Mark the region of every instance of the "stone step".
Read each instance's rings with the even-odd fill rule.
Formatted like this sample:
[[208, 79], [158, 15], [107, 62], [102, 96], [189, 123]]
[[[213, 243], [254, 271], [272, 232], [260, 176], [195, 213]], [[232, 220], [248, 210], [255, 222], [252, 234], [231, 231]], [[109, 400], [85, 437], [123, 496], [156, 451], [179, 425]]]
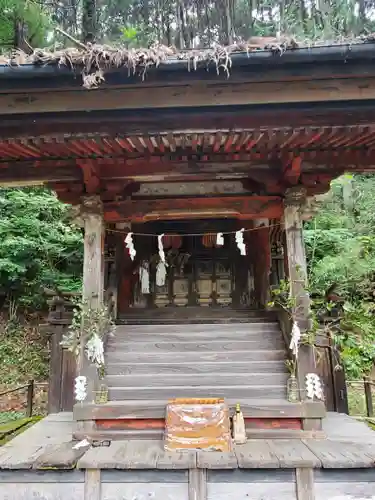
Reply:
[[141, 388], [145, 387], [164, 388], [171, 386], [198, 388], [202, 386], [238, 386], [255, 384], [259, 386], [285, 385], [287, 380], [288, 374], [283, 372], [277, 373], [221, 373], [216, 371], [212, 373], [198, 374], [187, 374], [189, 373], [175, 374], [115, 375], [107, 375], [105, 378], [106, 383], [110, 389], [118, 387], [137, 387]]
[[107, 375], [129, 375], [142, 374], [146, 375], [161, 374], [207, 374], [215, 372], [226, 373], [230, 372], [235, 373], [262, 373], [266, 372], [275, 373], [286, 373], [286, 366], [284, 360], [248, 361], [200, 361], [188, 362], [184, 361], [178, 362], [171, 361], [166, 363], [160, 362], [153, 363], [143, 362], [128, 363], [113, 361], [107, 364], [106, 371]]

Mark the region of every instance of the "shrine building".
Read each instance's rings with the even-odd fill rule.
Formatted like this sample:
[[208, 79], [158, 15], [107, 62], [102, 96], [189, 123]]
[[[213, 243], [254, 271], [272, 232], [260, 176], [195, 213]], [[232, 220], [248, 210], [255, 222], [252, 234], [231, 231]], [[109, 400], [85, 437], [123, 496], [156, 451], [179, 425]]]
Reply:
[[[351, 44], [263, 50], [230, 53], [230, 62], [213, 62], [208, 55], [191, 64], [195, 56], [166, 55], [157, 65], [140, 61], [134, 69], [103, 64], [100, 68], [105, 81], [82, 85], [82, 67], [59, 65], [57, 59], [40, 65], [34, 61], [0, 66], [0, 186], [44, 185], [54, 190], [61, 201], [75, 206], [85, 227], [83, 295], [92, 304], [110, 303], [117, 326], [114, 334], [105, 343], [106, 374], [109, 402], [96, 405], [93, 394], [98, 383], [89, 365], [83, 369], [90, 382], [87, 400], [74, 406], [77, 436], [159, 436], [163, 431], [165, 406], [170, 398], [225, 397], [231, 409], [240, 402], [250, 433], [268, 432], [276, 421], [279, 428], [305, 432], [319, 432], [327, 409], [341, 411], [345, 404], [331, 360], [322, 367], [315, 355], [317, 347], [308, 343], [300, 344], [297, 362], [298, 402], [287, 401], [287, 360], [293, 356], [290, 349], [293, 323], [297, 323], [302, 335], [308, 331], [310, 303], [306, 287], [306, 262], [301, 228], [316, 196], [328, 192], [331, 180], [346, 172], [373, 172], [375, 160], [375, 44], [360, 42]], [[61, 360], [52, 367], [50, 394], [53, 411], [73, 409], [74, 362], [70, 360], [70, 378], [65, 378]], [[295, 304], [292, 317], [270, 306], [271, 291], [287, 278]], [[305, 388], [306, 374], [319, 374], [326, 392], [325, 402], [308, 399]], [[94, 64], [87, 74], [98, 72]]]

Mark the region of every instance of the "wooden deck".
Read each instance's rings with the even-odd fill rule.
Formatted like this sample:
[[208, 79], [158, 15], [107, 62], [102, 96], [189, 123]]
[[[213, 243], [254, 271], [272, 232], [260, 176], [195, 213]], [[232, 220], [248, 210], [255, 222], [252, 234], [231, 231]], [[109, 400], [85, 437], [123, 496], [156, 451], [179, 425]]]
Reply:
[[74, 500], [115, 500], [152, 498], [156, 500], [263, 500], [375, 500], [375, 433], [364, 424], [344, 415], [329, 414], [324, 423], [325, 439], [283, 439], [249, 440], [247, 444], [234, 447], [233, 453], [197, 452], [171, 453], [163, 451], [162, 441], [113, 441], [108, 448], [87, 446], [78, 450], [73, 449], [74, 444], [71, 440], [72, 414], [58, 414], [49, 416], [0, 449], [0, 498], [7, 500], [28, 500], [34, 498], [42, 500], [60, 500], [65, 497]]

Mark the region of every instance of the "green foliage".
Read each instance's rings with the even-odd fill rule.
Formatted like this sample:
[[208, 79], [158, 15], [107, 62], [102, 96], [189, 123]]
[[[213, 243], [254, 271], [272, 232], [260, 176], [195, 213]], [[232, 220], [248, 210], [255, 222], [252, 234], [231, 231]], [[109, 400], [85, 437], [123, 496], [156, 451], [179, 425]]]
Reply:
[[375, 199], [375, 178], [367, 175], [356, 175], [354, 176], [343, 176], [332, 183], [331, 191], [327, 194], [315, 219], [306, 224], [305, 238], [309, 267], [309, 279], [312, 295], [317, 297], [321, 304], [327, 303], [329, 293], [334, 292], [342, 320], [329, 330], [341, 351], [343, 362], [350, 378], [360, 378], [371, 371], [375, 358]]
[[43, 294], [45, 288], [55, 289], [66, 291], [76, 291], [80, 289], [82, 270], [82, 237], [81, 230], [73, 225], [69, 218], [69, 207], [59, 202], [55, 195], [43, 188], [31, 188], [27, 189], [0, 189], [0, 291], [5, 299], [13, 298], [23, 306], [36, 307], [42, 307], [45, 303], [45, 298]]
[[49, 26], [49, 19], [47, 15], [44, 11], [41, 3], [28, 0], [0, 0], [0, 49], [5, 49], [16, 48], [17, 38], [26, 38], [33, 47], [41, 47], [45, 45], [47, 33]]

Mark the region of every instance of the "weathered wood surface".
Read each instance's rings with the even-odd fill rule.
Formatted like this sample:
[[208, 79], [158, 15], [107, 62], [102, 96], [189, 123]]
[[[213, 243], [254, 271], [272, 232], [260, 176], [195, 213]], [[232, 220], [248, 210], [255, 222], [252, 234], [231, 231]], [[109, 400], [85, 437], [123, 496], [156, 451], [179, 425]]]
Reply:
[[282, 349], [283, 345], [280, 339], [276, 337], [271, 339], [261, 337], [253, 340], [233, 341], [223, 342], [220, 340], [211, 340], [204, 342], [194, 341], [162, 342], [164, 341], [154, 343], [141, 341], [135, 342], [129, 342], [125, 339], [121, 343], [117, 339], [113, 342], [108, 343], [107, 351], [118, 350], [122, 348], [128, 352], [140, 353], [145, 352], [156, 352], [160, 353], [169, 352], [175, 352], [179, 353], [188, 352], [208, 352], [245, 351], [252, 351], [255, 349], [268, 349], [266, 348]]
[[259, 386], [255, 385], [230, 385], [214, 386], [209, 385], [205, 386], [201, 385], [198, 387], [189, 386], [147, 387], [109, 387], [109, 398], [116, 401], [130, 399], [136, 400], [139, 399], [164, 399], [166, 400], [178, 397], [228, 397], [230, 396], [237, 399], [247, 398], [254, 398], [259, 399], [267, 390], [267, 397], [279, 399], [286, 397], [286, 389], [285, 385]]
[[269, 440], [268, 442], [271, 452], [275, 454], [277, 457], [281, 468], [292, 468], [297, 467], [301, 468], [305, 467], [310, 468], [317, 468], [321, 466], [321, 462], [301, 441], [296, 439], [284, 440], [278, 440]]
[[206, 471], [199, 469], [194, 469], [189, 471], [189, 500], [207, 500], [207, 492]]
[[[293, 308], [294, 320], [297, 322], [302, 334], [309, 329], [310, 315], [310, 298], [307, 289], [307, 264], [303, 239], [302, 218], [302, 213], [303, 205], [306, 199], [306, 188], [295, 187], [287, 190], [284, 205], [284, 218], [287, 252], [288, 268], [290, 283], [290, 292], [295, 301]], [[305, 388], [305, 377], [307, 373], [316, 373], [314, 353], [314, 346], [306, 345], [300, 345], [298, 356], [297, 373], [301, 399], [306, 399]]]
[[235, 446], [235, 451], [237, 458], [239, 467], [242, 468], [256, 469], [261, 468], [279, 468], [279, 461], [273, 450], [272, 450], [268, 441], [260, 440], [249, 440], [246, 444]]
[[62, 369], [62, 360], [63, 352], [61, 344], [63, 332], [63, 326], [54, 326], [53, 333], [50, 338], [50, 356], [49, 373], [48, 400], [48, 409], [49, 413], [55, 413], [61, 411], [61, 391]]
[[[84, 224], [84, 252], [83, 275], [83, 298], [91, 309], [96, 309], [103, 304], [104, 284], [104, 224], [102, 210], [102, 203], [100, 197], [96, 196], [89, 196], [82, 199], [82, 216]], [[81, 376], [86, 376], [87, 380], [87, 401], [94, 401], [94, 392], [97, 388], [98, 382], [98, 375], [96, 367], [88, 360], [85, 351], [86, 340], [82, 339], [80, 343], [80, 365], [77, 370]]]
[[312, 468], [296, 468], [296, 496], [297, 500], [315, 500], [314, 481], [314, 472]]
[[285, 349], [254, 349], [245, 352], [241, 350], [223, 352], [213, 351], [200, 352], [202, 351], [178, 353], [180, 352], [164, 352], [162, 360], [160, 356], [161, 353], [156, 351], [152, 352], [128, 352], [125, 350], [115, 350], [106, 352], [107, 365], [113, 362], [128, 363], [132, 363], [136, 362], [143, 363], [157, 363], [164, 362], [168, 363], [169, 361], [177, 363], [182, 362], [187, 362], [194, 363], [198, 361], [231, 361], [233, 358], [238, 361], [275, 360], [281, 360], [285, 359]]
[[[362, 441], [350, 442], [349, 438], [343, 440], [331, 432], [332, 439], [287, 440], [267, 439], [251, 439], [244, 445], [234, 446], [234, 453], [222, 454], [207, 452], [189, 452], [173, 453], [164, 451], [162, 440], [143, 441], [139, 440], [125, 441], [113, 441], [109, 447], [89, 448], [77, 462], [78, 468], [89, 469], [101, 468], [106, 469], [181, 469], [185, 470], [196, 466], [200, 468], [266, 469], [309, 468], [375, 468], [375, 434], [365, 424], [338, 416], [332, 416], [336, 432], [345, 432], [345, 427], [356, 427], [358, 436], [362, 436]], [[55, 470], [72, 467], [77, 457], [71, 449], [72, 415], [68, 414], [50, 415], [0, 449], [0, 469], [27, 469], [50, 466]], [[330, 413], [326, 421], [331, 419]]]
[[371, 443], [375, 443], [375, 432], [363, 422], [361, 422], [354, 418], [344, 414], [329, 412], [326, 419], [323, 420], [323, 428], [330, 440], [334, 440], [356, 442], [371, 444]]
[[[132, 419], [157, 418], [164, 418], [166, 409], [167, 400], [137, 400], [135, 401], [112, 401], [104, 405], [97, 405], [90, 403], [75, 406], [73, 413], [76, 420], [91, 420], [128, 418]], [[290, 403], [284, 399], [268, 399], [241, 399], [241, 409], [245, 417], [260, 418], [272, 418], [325, 417], [325, 409], [323, 403], [317, 402]], [[239, 400], [227, 398], [226, 403], [232, 413], [238, 401]]]
[[[285, 367], [285, 349], [278, 323], [257, 322], [259, 323], [222, 325], [201, 325], [147, 326], [132, 325], [117, 328], [113, 338], [109, 340], [106, 352], [107, 365], [108, 369], [106, 379], [111, 401], [149, 400], [167, 400], [176, 397], [231, 397], [240, 401], [252, 398], [261, 399], [266, 393], [268, 398], [285, 399], [287, 374]], [[120, 364], [125, 368], [125, 374], [117, 372]], [[263, 369], [257, 371], [260, 362]]]
[[[188, 343], [189, 345], [195, 343], [199, 344], [204, 343], [210, 343], [214, 341], [225, 343], [232, 343], [234, 331], [229, 329], [225, 332], [216, 332], [212, 330], [208, 331], [194, 332], [189, 332], [189, 336], [186, 335], [186, 330], [182, 333], [169, 334], [137, 332], [134, 331], [134, 327], [129, 325], [127, 335], [123, 334], [120, 335], [117, 328], [112, 342], [116, 344], [129, 343], [142, 343], [146, 342], [156, 346], [160, 343]], [[258, 341], [260, 337], [267, 342], [280, 339], [280, 330], [276, 329], [269, 331], [258, 329], [247, 332], [245, 331], [238, 332], [236, 327], [235, 336], [235, 341], [250, 342]]]
[[292, 81], [282, 82], [250, 83], [246, 82], [229, 84], [220, 82], [197, 86], [193, 84], [189, 85], [183, 84], [170, 86], [167, 92], [163, 86], [128, 86], [123, 88], [107, 90], [100, 89], [93, 93], [79, 89], [56, 92], [34, 93], [31, 99], [29, 94], [12, 94], [0, 96], [0, 108], [2, 113], [30, 113], [44, 111], [82, 111], [110, 109], [165, 108], [184, 106], [213, 106], [292, 102], [308, 102], [336, 100], [375, 99], [375, 85], [372, 78], [361, 78], [362, 86], [355, 80], [347, 79], [311, 80], [304, 83], [302, 93], [300, 82]]
[[111, 362], [106, 370], [107, 375], [147, 375], [164, 374], [168, 375], [175, 374], [211, 374], [215, 372], [226, 373], [262, 373], [266, 372], [270, 373], [281, 372], [286, 372], [286, 366], [283, 360], [270, 361], [252, 361], [248, 362], [242, 361], [215, 361], [217, 362], [208, 361], [159, 363], [127, 363]]
[[288, 377], [288, 373], [278, 372], [259, 373], [247, 371], [244, 373], [223, 373], [216, 369], [213, 373], [192, 374], [188, 373], [180, 374], [164, 374], [166, 373], [151, 374], [110, 375], [106, 376], [106, 382], [111, 388], [122, 387], [161, 387], [173, 386], [192, 387], [209, 386], [214, 385], [221, 386], [250, 385], [253, 381], [258, 385], [285, 385]]
[[143, 469], [152, 469], [157, 468], [157, 461], [162, 449], [160, 441], [135, 441], [124, 441], [112, 442], [109, 447], [94, 448], [90, 449], [87, 453], [78, 463], [78, 468], [87, 468], [89, 463], [94, 463], [88, 468]]
[[100, 469], [86, 469], [85, 474], [84, 499], [85, 500], [102, 500], [101, 491], [101, 473]]
[[[233, 334], [234, 327], [236, 334], [250, 335], [255, 334], [256, 336], [259, 332], [279, 334], [279, 323], [267, 321], [267, 317], [262, 317], [259, 312], [259, 316], [254, 317], [252, 322], [250, 316], [245, 315], [241, 316], [249, 322], [245, 323], [227, 324], [211, 324], [207, 323], [201, 324], [188, 324], [189, 334], [188, 338], [184, 332], [180, 333], [180, 328], [186, 330], [186, 325], [175, 324], [171, 325], [133, 325], [135, 324], [124, 326], [118, 325], [116, 328], [115, 336], [129, 338], [133, 335], [134, 337], [138, 336], [137, 340], [145, 335], [149, 338], [150, 334], [159, 338], [166, 337], [170, 338], [176, 336], [184, 339], [209, 335], [209, 339], [225, 336]], [[175, 320], [180, 322], [180, 317], [176, 315]], [[197, 314], [201, 311], [192, 311], [191, 314]], [[216, 317], [216, 314], [212, 313], [211, 319]], [[226, 315], [230, 315], [230, 311], [226, 310]], [[225, 318], [219, 315], [220, 320]], [[165, 320], [162, 315], [161, 319]]]
[[226, 452], [198, 451], [197, 454], [197, 467], [203, 469], [234, 469], [238, 467], [238, 461], [235, 452]]
[[[102, 486], [102, 493], [103, 499], [114, 500], [129, 500], [150, 500], [188, 500], [188, 485], [185, 483], [123, 483], [120, 482], [116, 483], [104, 483]], [[196, 500], [201, 500], [197, 498]]]
[[23, 484], [17, 483], [0, 484], [0, 498], [4, 500], [63, 500], [67, 499], [72, 500], [84, 500], [84, 484], [67, 483], [63, 484], [55, 483], [56, 484], [40, 482], [40, 483]]
[[282, 215], [282, 207], [281, 198], [277, 196], [259, 196], [258, 195], [245, 197], [217, 197], [161, 199], [136, 200], [132, 199], [116, 202], [109, 202], [105, 204], [104, 218], [106, 222], [111, 223], [123, 221], [130, 221], [136, 223], [142, 223], [154, 220], [172, 220], [201, 219], [203, 209], [205, 219], [216, 219], [219, 217], [226, 218], [230, 217], [242, 220], [261, 218], [279, 219]]
[[315, 483], [315, 500], [375, 500], [375, 487], [374, 483], [365, 482], [363, 483], [358, 482], [352, 483], [346, 483], [344, 479], [340, 482], [320, 483]]
[[[295, 500], [295, 485], [292, 483], [280, 483], [277, 482], [273, 483], [208, 483], [208, 500], [274, 500]], [[328, 500], [326, 497], [324, 500]]]
[[146, 441], [135, 441], [113, 441], [109, 447], [91, 448], [82, 458], [78, 463], [78, 467], [84, 469], [88, 467], [92, 468], [111, 469], [160, 469], [165, 470], [182, 469], [184, 470], [196, 467], [196, 452], [169, 452], [164, 450], [162, 441], [158, 440]]
[[328, 440], [310, 440], [304, 442], [306, 445], [321, 462], [323, 468], [331, 468], [335, 469], [342, 468], [363, 468], [374, 467], [375, 463], [375, 455], [368, 450], [367, 446], [360, 443], [343, 442]]

